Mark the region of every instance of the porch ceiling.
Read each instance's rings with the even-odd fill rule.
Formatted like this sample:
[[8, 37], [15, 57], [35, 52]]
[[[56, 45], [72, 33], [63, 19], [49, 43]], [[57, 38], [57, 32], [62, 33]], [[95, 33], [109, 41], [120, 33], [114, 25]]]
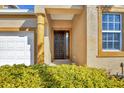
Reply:
[[[56, 28], [70, 28], [72, 23], [72, 21], [75, 15], [77, 15], [81, 14], [82, 10], [83, 12], [83, 6], [82, 8], [79, 6], [71, 7], [73, 6], [55, 6], [57, 7], [53, 6], [52, 8], [52, 5], [50, 9], [50, 7], [46, 8], [45, 7], [45, 11], [47, 18], [47, 19], [51, 25], [51, 27]], [[69, 26], [67, 26], [68, 23]]]
[[60, 15], [55, 14], [51, 14], [51, 19], [54, 20], [72, 20], [74, 16], [73, 14], [67, 14], [69, 15], [60, 14], [62, 15], [58, 14]]

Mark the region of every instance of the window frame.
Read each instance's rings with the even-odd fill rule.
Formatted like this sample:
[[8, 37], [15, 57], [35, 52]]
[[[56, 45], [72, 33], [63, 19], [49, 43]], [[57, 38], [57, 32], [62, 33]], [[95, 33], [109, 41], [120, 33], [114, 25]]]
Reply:
[[[111, 57], [111, 58], [114, 57], [124, 57], [124, 50], [120, 51], [103, 51], [102, 48], [102, 13], [121, 13], [119, 14], [124, 13], [124, 8], [120, 7], [113, 7], [109, 8], [102, 6], [98, 6], [97, 9], [98, 13], [97, 11], [98, 15], [97, 18], [98, 16], [98, 21], [97, 19], [98, 23], [98, 55], [96, 57], [104, 58], [108, 57], [106, 58]], [[122, 32], [123, 34], [123, 30], [122, 28]], [[122, 24], [123, 26], [123, 23]]]
[[[115, 15], [119, 15], [120, 19], [120, 22], [115, 22], [115, 19], [113, 22], [109, 22], [109, 18], [108, 17], [106, 22], [103, 22], [103, 18], [102, 21], [102, 34], [105, 33], [120, 33], [120, 48], [118, 49], [113, 49], [115, 48], [111, 49], [103, 49], [103, 45], [102, 48], [102, 50], [106, 52], [113, 51], [117, 52], [122, 51], [122, 14], [120, 13], [114, 13], [110, 12], [112, 13], [108, 12], [110, 13], [105, 12], [107, 13], [102, 13], [102, 19], [104, 14], [109, 14], [107, 15], [112, 14], [115, 16]], [[109, 30], [108, 27], [109, 29], [109, 24], [107, 24], [108, 29], [107, 27], [108, 30], [103, 30], [103, 23], [114, 23], [112, 24], [119, 23], [120, 25], [120, 30], [116, 30], [115, 28], [115, 24], [114, 26], [114, 30]], [[102, 42], [103, 44], [103, 39]], [[114, 41], [113, 40], [113, 42], [114, 42]]]

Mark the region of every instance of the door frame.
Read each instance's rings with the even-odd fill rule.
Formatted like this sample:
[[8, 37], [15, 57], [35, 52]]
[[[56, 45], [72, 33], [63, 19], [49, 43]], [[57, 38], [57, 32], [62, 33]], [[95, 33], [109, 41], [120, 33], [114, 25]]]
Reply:
[[[54, 32], [57, 31], [62, 31], [69, 32], [69, 40], [70, 38], [69, 43], [69, 58], [67, 59], [71, 60], [72, 58], [72, 33], [71, 29], [54, 29], [52, 32], [52, 62], [57, 59], [54, 58]], [[60, 60], [61, 60], [61, 59], [60, 58]], [[63, 60], [63, 59], [62, 58], [62, 60]]]
[[[54, 30], [54, 46], [55, 44], [55, 34], [58, 34], [56, 33], [61, 34], [62, 34], [65, 41], [64, 42], [65, 46], [64, 44], [63, 47], [62, 47], [64, 51], [63, 50], [64, 53], [63, 58], [56, 58], [56, 55], [55, 55], [57, 51], [55, 49], [55, 45], [54, 48], [54, 59], [57, 60], [65, 59], [69, 59], [70, 54], [69, 56], [70, 52], [69, 54], [70, 48], [70, 37], [68, 29], [67, 31], [63, 31], [59, 30], [59, 31]], [[65, 47], [66, 43], [65, 45], [66, 41], [66, 38], [65, 40], [66, 36], [66, 33], [68, 33], [68, 50], [65, 49], [66, 45]], [[65, 54], [68, 52], [68, 55]], [[62, 51], [61, 50], [61, 52], [62, 52]], [[66, 56], [66, 57], [65, 58], [65, 56]]]

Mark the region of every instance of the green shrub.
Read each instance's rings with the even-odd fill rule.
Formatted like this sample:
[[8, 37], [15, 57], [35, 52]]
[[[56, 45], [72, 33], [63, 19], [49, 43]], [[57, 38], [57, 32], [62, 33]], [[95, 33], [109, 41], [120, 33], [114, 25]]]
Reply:
[[8, 65], [0, 67], [0, 87], [7, 87], [5, 88], [9, 87], [7, 88], [22, 87], [24, 88], [29, 87], [33, 87], [31, 88], [36, 87], [41, 87], [41, 79], [38, 73], [38, 70], [34, 70], [30, 67], [28, 67], [24, 65], [19, 65], [7, 66]]
[[[96, 88], [99, 87], [97, 88], [108, 87], [115, 87], [117, 86], [110, 84], [114, 82], [113, 80], [114, 80], [113, 78], [109, 79], [109, 75], [107, 75], [107, 74], [104, 70], [92, 68], [82, 67], [83, 66], [69, 65], [60, 65], [62, 66], [51, 67], [45, 68], [43, 72], [43, 70], [40, 71], [40, 76], [42, 76], [42, 78], [46, 83], [45, 87], [56, 88], [56, 87], [59, 88], [83, 88], [81, 87], [86, 88], [92, 88], [92, 87]], [[115, 80], [116, 82], [116, 79]]]
[[0, 68], [0, 87], [5, 87], [3, 88], [12, 87], [21, 87], [26, 88], [24, 87], [31, 88], [36, 88], [40, 87], [45, 88], [105, 88], [124, 87], [124, 80], [121, 80], [107, 74], [106, 71], [102, 70], [103, 69], [90, 68], [82, 66], [70, 65], [60, 65], [56, 66], [38, 65], [26, 66], [22, 64], [21, 65], [17, 65], [9, 66], [8, 65], [2, 66]]

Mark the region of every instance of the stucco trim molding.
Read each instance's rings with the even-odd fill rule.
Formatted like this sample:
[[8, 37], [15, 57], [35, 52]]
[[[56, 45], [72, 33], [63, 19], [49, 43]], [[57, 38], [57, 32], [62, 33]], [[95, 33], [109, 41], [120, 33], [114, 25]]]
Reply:
[[0, 27], [0, 32], [7, 32], [20, 31], [36, 31], [37, 28], [35, 27]]
[[100, 7], [103, 13], [104, 12], [122, 12], [120, 13], [124, 12], [124, 8], [122, 7], [111, 5], [107, 5], [109, 6], [102, 6]]

